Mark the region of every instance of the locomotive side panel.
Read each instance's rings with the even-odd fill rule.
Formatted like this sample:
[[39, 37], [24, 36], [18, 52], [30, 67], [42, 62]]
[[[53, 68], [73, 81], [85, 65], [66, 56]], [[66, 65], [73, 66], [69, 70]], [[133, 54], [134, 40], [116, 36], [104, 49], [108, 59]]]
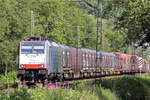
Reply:
[[45, 53], [46, 57], [46, 62], [47, 74], [49, 75], [52, 71], [51, 58], [51, 45], [49, 41], [46, 41], [45, 45], [45, 49], [46, 55]]
[[51, 51], [52, 59], [52, 73], [61, 73], [63, 71], [62, 64], [62, 49], [57, 43], [53, 42], [52, 43], [52, 53]]

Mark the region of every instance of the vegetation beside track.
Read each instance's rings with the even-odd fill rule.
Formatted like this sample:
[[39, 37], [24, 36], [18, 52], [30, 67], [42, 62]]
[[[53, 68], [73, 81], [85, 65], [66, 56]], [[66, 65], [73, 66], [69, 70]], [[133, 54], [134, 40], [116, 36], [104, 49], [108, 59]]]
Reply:
[[17, 74], [14, 70], [13, 72], [9, 72], [6, 76], [2, 75], [0, 75], [0, 87], [4, 86], [8, 86], [12, 84], [16, 84], [18, 82], [17, 75]]
[[[141, 75], [137, 74], [139, 75], [129, 76], [125, 76], [121, 77], [117, 76], [114, 80], [115, 76], [110, 76], [114, 79], [110, 81], [108, 76], [108, 80], [97, 80], [92, 82], [92, 83], [86, 80], [82, 82], [73, 84], [69, 86], [66, 87], [62, 86], [60, 88], [59, 84], [58, 87], [54, 86], [54, 84], [43, 87], [40, 84], [38, 87], [29, 89], [29, 88], [24, 87], [26, 86], [19, 85], [18, 88], [9, 88], [8, 87], [7, 92], [0, 92], [0, 100], [50, 100], [48, 99], [55, 100], [150, 100], [150, 75]], [[11, 73], [8, 73], [10, 74], [6, 77], [11, 77], [10, 75], [14, 75], [13, 78], [10, 78], [9, 81], [6, 81], [6, 79], [2, 75], [0, 80], [1, 84], [1, 85], [10, 84], [14, 82], [15, 82], [19, 81], [17, 80], [15, 72]], [[4, 79], [5, 79], [5, 80], [1, 80]], [[6, 83], [9, 82], [11, 83]]]
[[102, 87], [106, 89], [110, 89], [113, 92], [117, 94], [120, 100], [150, 100], [150, 75], [138, 75], [140, 74], [133, 76], [132, 77], [128, 76], [118, 78], [114, 80], [113, 80], [97, 81], [96, 84], [101, 86]]
[[[24, 87], [26, 86], [19, 85], [18, 88], [9, 88], [8, 87], [7, 92], [0, 92], [0, 100], [104, 100], [104, 99], [108, 100], [112, 100], [112, 98], [114, 98], [113, 100], [117, 100], [117, 96], [108, 89], [105, 89], [101, 87], [94, 85], [88, 83], [88, 81], [82, 81], [84, 82], [76, 83], [74, 84], [66, 87], [62, 86], [60, 88], [59, 84], [58, 87], [54, 86], [56, 84], [50, 85], [46, 85], [48, 86], [43, 87], [39, 85], [38, 87], [29, 89], [29, 88]], [[7, 84], [11, 84], [9, 83], [4, 83]], [[6, 82], [10, 82], [12, 81], [8, 81]], [[10, 74], [12, 74], [11, 72]]]
[[83, 81], [83, 82], [70, 87], [71, 88], [66, 87], [62, 87], [58, 88], [51, 86], [47, 87], [35, 88], [32, 89], [26, 88], [21, 85], [16, 89], [10, 89], [8, 93], [6, 94], [0, 94], [0, 100], [105, 100], [103, 99], [110, 100], [117, 100], [117, 96], [108, 89], [104, 89], [104, 88], [93, 85], [89, 86], [88, 84], [87, 86], [87, 81]]

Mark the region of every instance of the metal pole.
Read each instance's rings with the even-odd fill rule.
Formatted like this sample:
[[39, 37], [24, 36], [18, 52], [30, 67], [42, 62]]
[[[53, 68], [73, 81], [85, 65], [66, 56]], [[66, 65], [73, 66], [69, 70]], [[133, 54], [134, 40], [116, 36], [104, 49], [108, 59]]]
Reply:
[[45, 37], [47, 41], [48, 38], [48, 28], [46, 28], [46, 34]]
[[[97, 61], [98, 63], [97, 59], [101, 59], [99, 58], [98, 57], [98, 53], [97, 55], [98, 49], [98, 34], [100, 34], [100, 41], [101, 47], [101, 51], [103, 51], [104, 44], [103, 41], [104, 37], [102, 31], [102, 0], [98, 0], [97, 11], [97, 27], [96, 40], [96, 68], [98, 65]], [[101, 16], [101, 20], [100, 18]]]
[[31, 36], [35, 35], [34, 34], [34, 20], [33, 11], [31, 9]]
[[[104, 16], [102, 15], [102, 0], [99, 0], [99, 2], [98, 2], [98, 6], [100, 6], [98, 7], [99, 9], [98, 9], [99, 10], [100, 21], [99, 20], [100, 44], [101, 44], [101, 51], [104, 51], [104, 35], [102, 31], [102, 17]], [[99, 7], [100, 7], [100, 8]]]
[[77, 47], [77, 51], [76, 56], [77, 54], [76, 59], [76, 63], [77, 71], [76, 69], [77, 73], [79, 69], [80, 68], [78, 62], [79, 58], [78, 60], [79, 52], [80, 51], [78, 51], [80, 47], [80, 27], [83, 27], [81, 26], [76, 26], [77, 30], [77, 41], [78, 39]]
[[98, 25], [98, 21], [99, 19], [97, 17], [97, 26], [96, 39], [96, 68], [98, 65], [97, 61], [98, 57], [98, 53], [97, 55], [98, 49], [98, 32], [99, 34]]
[[77, 30], [78, 38], [78, 47], [80, 47], [80, 26], [77, 26]]

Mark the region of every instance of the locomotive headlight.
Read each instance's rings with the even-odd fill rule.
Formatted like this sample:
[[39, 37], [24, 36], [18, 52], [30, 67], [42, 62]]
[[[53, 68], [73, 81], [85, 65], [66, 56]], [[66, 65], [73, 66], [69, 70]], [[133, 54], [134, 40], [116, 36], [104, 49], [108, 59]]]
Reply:
[[22, 68], [24, 68], [26, 66], [23, 64], [19, 66]]
[[41, 64], [40, 67], [44, 67], [44, 64]]

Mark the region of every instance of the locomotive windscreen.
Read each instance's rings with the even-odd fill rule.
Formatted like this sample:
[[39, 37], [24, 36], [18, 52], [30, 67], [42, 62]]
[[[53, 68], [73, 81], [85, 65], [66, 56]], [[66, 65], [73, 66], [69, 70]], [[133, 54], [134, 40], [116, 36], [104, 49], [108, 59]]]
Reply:
[[24, 54], [43, 54], [44, 52], [44, 42], [21, 42], [21, 53]]

